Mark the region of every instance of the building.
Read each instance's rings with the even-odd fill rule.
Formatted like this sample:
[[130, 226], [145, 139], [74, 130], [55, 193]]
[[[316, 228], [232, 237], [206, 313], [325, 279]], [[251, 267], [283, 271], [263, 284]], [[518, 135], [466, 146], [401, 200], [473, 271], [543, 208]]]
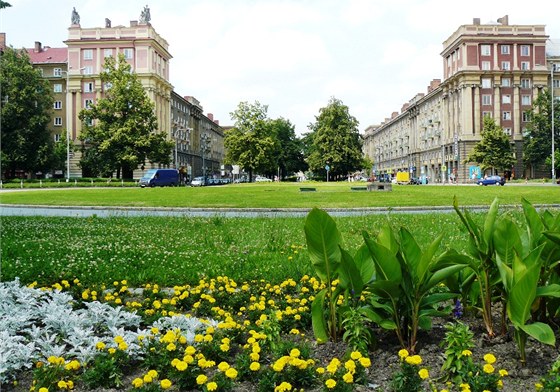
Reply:
[[175, 92], [171, 93], [171, 134], [175, 144], [173, 163], [174, 167], [178, 168], [187, 180], [199, 176], [222, 176], [222, 164], [224, 157], [224, 132], [211, 113], [204, 115], [202, 106], [198, 100], [191, 96], [182, 97]]
[[532, 107], [533, 101], [541, 90], [549, 85], [549, 68], [547, 64], [546, 46], [548, 38], [543, 25], [509, 25], [507, 15], [492, 24], [481, 24], [479, 19], [475, 18], [472, 24], [460, 26], [443, 44], [443, 80], [432, 80], [425, 93], [418, 94], [403, 106], [400, 113], [395, 112], [381, 124], [368, 127], [365, 132], [364, 151], [374, 162], [374, 169], [378, 174], [385, 173], [393, 174], [397, 171], [410, 171], [413, 176], [426, 176], [437, 182], [455, 178], [464, 181], [483, 174], [475, 164], [463, 162], [480, 138], [484, 116], [493, 117], [509, 136], [517, 162], [505, 175], [514, 177], [535, 175], [534, 168], [524, 168], [522, 158], [523, 133], [528, 124], [525, 112]]
[[[69, 177], [82, 177], [82, 172], [79, 166], [81, 145], [79, 138], [82, 128], [82, 123], [77, 116], [81, 110], [96, 102], [103, 96], [106, 86], [102, 85], [100, 78], [105, 58], [123, 54], [149, 97], [155, 103], [155, 112], [159, 127], [157, 131], [162, 133], [175, 142], [171, 167], [183, 168], [186, 177], [189, 169], [194, 171], [193, 175], [203, 175], [203, 159], [210, 174], [219, 174], [224, 155], [223, 130], [210, 114], [204, 116], [199, 102], [194, 98], [185, 99], [173, 91], [173, 87], [169, 80], [169, 64], [172, 57], [169, 50], [167, 41], [157, 33], [151, 24], [149, 8], [145, 7], [138, 21], [134, 20], [127, 26], [112, 26], [110, 19], [105, 19], [104, 27], [82, 28], [77, 10], [73, 11], [65, 48], [57, 48], [44, 47], [37, 41], [33, 49], [28, 49], [31, 62], [52, 82], [55, 98], [52, 129], [54, 140], [60, 140], [61, 134], [66, 132], [73, 147], [69, 155]], [[200, 149], [202, 137], [206, 146], [204, 157]], [[135, 178], [141, 177], [143, 170], [139, 168], [134, 173]], [[144, 170], [151, 169], [150, 165], [145, 165]], [[160, 167], [156, 162], [152, 167]]]

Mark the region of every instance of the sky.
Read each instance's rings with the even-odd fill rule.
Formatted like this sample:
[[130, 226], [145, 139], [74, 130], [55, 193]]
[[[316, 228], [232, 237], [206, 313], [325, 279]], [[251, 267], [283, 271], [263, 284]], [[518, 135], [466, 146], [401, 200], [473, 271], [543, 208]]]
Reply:
[[290, 121], [300, 135], [309, 131], [308, 125], [315, 122], [320, 110], [334, 97], [348, 106], [350, 114], [358, 120], [361, 133], [370, 125], [379, 124], [420, 92], [425, 93], [431, 80], [442, 78], [442, 43], [462, 25], [472, 24], [473, 18], [480, 18], [482, 24], [495, 23], [498, 18], [508, 14], [510, 25], [536, 24], [545, 25], [547, 34], [554, 39], [560, 39], [560, 23], [558, 9], [552, 11], [552, 0], [472, 0], [463, 2], [439, 0], [157, 0], [7, 0], [13, 7], [0, 11], [0, 31], [5, 32], [8, 46], [32, 48], [36, 40], [49, 47], [65, 47], [73, 6], [78, 11], [82, 28], [103, 27], [108, 17], [114, 26], [121, 25], [128, 26], [131, 20], [138, 20], [143, 7], [149, 5], [152, 26], [169, 44], [169, 51], [173, 57], [170, 62], [170, 81], [178, 95], [197, 97], [206, 113], [212, 113], [222, 126], [233, 125], [230, 115], [240, 102], [259, 103], [268, 106], [268, 118], [275, 119], [281, 117]]

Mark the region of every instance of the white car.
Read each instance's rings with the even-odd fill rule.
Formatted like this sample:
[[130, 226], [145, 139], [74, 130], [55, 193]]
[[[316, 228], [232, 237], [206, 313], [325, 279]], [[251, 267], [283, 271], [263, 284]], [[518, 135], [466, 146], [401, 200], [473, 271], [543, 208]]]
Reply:
[[190, 185], [194, 187], [197, 186], [204, 186], [205, 184], [204, 177], [195, 177], [191, 182], [191, 184]]
[[255, 180], [255, 182], [272, 182], [272, 180], [268, 178], [261, 176], [257, 176]]

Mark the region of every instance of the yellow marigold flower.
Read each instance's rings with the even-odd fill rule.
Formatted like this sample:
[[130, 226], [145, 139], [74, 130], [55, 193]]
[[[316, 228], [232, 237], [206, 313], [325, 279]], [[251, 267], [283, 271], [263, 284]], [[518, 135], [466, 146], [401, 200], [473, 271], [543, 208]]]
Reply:
[[231, 379], [235, 379], [237, 377], [238, 373], [236, 369], [231, 367], [227, 369], [225, 373], [226, 377], [230, 378]]
[[484, 363], [483, 370], [484, 372], [489, 374], [493, 373], [495, 369], [494, 368], [490, 363], [486, 363], [485, 365]]
[[145, 374], [143, 377], [143, 382], [146, 383], [151, 383], [153, 380], [153, 376], [152, 378], [149, 374]]
[[151, 333], [155, 335], [159, 334], [159, 329], [156, 327], [152, 327], [151, 329]]
[[250, 355], [250, 359], [253, 361], [258, 361], [260, 359], [260, 355], [258, 353], [252, 352]]
[[135, 388], [140, 388], [143, 384], [144, 386], [144, 381], [140, 378], [134, 378], [136, 379], [132, 380], [132, 386]]
[[185, 354], [190, 355], [192, 355], [196, 353], [196, 349], [192, 346], [187, 346], [185, 350]]
[[202, 385], [206, 383], [208, 378], [207, 377], [205, 374], [201, 374], [196, 377], [196, 382], [198, 385]]
[[124, 351], [128, 348], [128, 344], [125, 342], [121, 342], [118, 344], [118, 348], [122, 351]]
[[298, 329], [294, 328], [292, 328], [289, 332], [290, 334], [299, 335], [300, 333], [300, 331]]
[[353, 374], [349, 372], [348, 372], [344, 374], [342, 378], [345, 383], [349, 384], [353, 383]]
[[210, 382], [206, 385], [206, 389], [209, 391], [213, 391], [217, 390], [217, 383], [215, 382]]
[[429, 377], [429, 371], [425, 368], [423, 368], [418, 371], [418, 374], [423, 381]]
[[40, 388], [38, 392], [49, 392], [48, 388], [43, 387], [41, 388]]
[[67, 389], [68, 387], [67, 383], [65, 382], [67, 381], [61, 380], [59, 381], [58, 381], [57, 385], [59, 389]]
[[472, 352], [470, 350], [466, 349], [467, 350], [463, 350], [461, 353], [461, 356], [472, 356]]
[[172, 382], [168, 379], [164, 379], [160, 381], [160, 384], [161, 388], [165, 390], [170, 388], [172, 384]]
[[503, 383], [502, 379], [500, 379], [497, 381], [497, 385], [499, 388], [503, 388]]
[[258, 362], [251, 362], [250, 366], [249, 367], [250, 370], [253, 371], [258, 371], [260, 368], [260, 363]]
[[443, 389], [439, 392], [449, 392], [449, 390], [445, 389]]
[[362, 367], [367, 368], [371, 366], [371, 360], [367, 357], [363, 357], [359, 359], [359, 361]]
[[409, 352], [405, 349], [401, 349], [400, 351], [399, 349], [398, 355], [401, 359], [402, 360], [403, 360], [409, 356]]
[[59, 361], [58, 360], [56, 356], [49, 356], [47, 359], [47, 361], [51, 364], [55, 364]]
[[158, 377], [158, 372], [155, 370], [150, 370], [146, 373], [151, 377], [154, 378], [154, 379]]
[[227, 362], [223, 361], [218, 364], [218, 369], [223, 372], [224, 372], [230, 368], [230, 366]]
[[536, 391], [540, 391], [544, 388], [543, 384], [539, 383], [535, 383], [535, 385]]
[[103, 350], [106, 346], [104, 342], [97, 342], [96, 345], [96, 349], [99, 350]]
[[124, 338], [121, 336], [119, 335], [114, 338], [115, 343], [119, 344], [120, 343], [124, 342]]
[[281, 392], [290, 391], [292, 390], [292, 386], [290, 383], [286, 382], [282, 382], [281, 384], [275, 387], [274, 391], [277, 392]]
[[112, 347], [108, 349], [109, 354], [111, 354], [111, 355], [115, 354], [116, 350], [116, 349]]
[[175, 351], [176, 349], [176, 345], [173, 343], [169, 343], [166, 347], [167, 351]]
[[461, 383], [463, 384], [460, 384], [461, 392], [470, 392], [471, 390], [469, 385], [465, 383]]
[[178, 371], [184, 371], [186, 370], [188, 366], [187, 362], [179, 360], [176, 364], [175, 366]]
[[499, 375], [502, 377], [507, 376], [510, 374], [507, 372], [508, 371], [504, 369], [500, 369], [499, 371]]
[[354, 372], [356, 368], [356, 362], [355, 364], [354, 360], [350, 359], [351, 360], [346, 361], [344, 367], [345, 365], [345, 370], [346, 368], [349, 372], [350, 371]]
[[422, 358], [418, 355], [412, 355], [414, 356], [409, 356], [405, 358], [405, 360], [408, 364], [413, 365], [420, 365], [422, 362]]
[[196, 334], [194, 338], [194, 341], [198, 343], [202, 342], [204, 340], [204, 336], [200, 334]]
[[71, 380], [69, 380], [67, 381], [68, 389], [72, 390], [74, 387], [74, 382]]
[[353, 351], [350, 355], [350, 358], [354, 360], [360, 360], [358, 359], [362, 358], [362, 356], [361, 352], [357, 351]]
[[220, 346], [220, 350], [224, 352], [225, 352], [229, 351], [230, 347], [228, 344], [221, 344]]
[[321, 367], [318, 367], [316, 370], [317, 373], [320, 374], [324, 374], [325, 372], [325, 368]]
[[325, 381], [325, 386], [329, 389], [333, 389], [336, 385], [337, 384], [335, 380], [333, 379], [329, 379]]
[[293, 358], [298, 358], [301, 354], [299, 349], [295, 348], [290, 351], [289, 356]]
[[68, 370], [78, 370], [80, 367], [80, 362], [76, 360], [73, 360], [71, 361], [64, 367]]
[[490, 353], [486, 354], [485, 354], [483, 358], [488, 364], [492, 364], [496, 362], [496, 359], [494, 355]]

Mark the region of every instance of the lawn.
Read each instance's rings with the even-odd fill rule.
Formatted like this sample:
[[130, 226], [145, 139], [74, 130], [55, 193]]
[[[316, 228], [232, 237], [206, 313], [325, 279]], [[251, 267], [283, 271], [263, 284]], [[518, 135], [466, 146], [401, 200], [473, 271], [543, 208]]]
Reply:
[[[451, 206], [456, 195], [460, 205], [489, 205], [496, 196], [502, 205], [518, 205], [522, 197], [534, 204], [552, 204], [560, 202], [560, 188], [552, 186], [526, 186], [522, 185], [498, 187], [456, 186], [419, 186], [395, 185], [392, 192], [372, 192], [351, 190], [351, 187], [361, 184], [342, 182], [344, 183], [320, 183], [240, 184], [216, 187], [140, 188], [84, 188], [11, 192], [4, 191], [0, 193], [0, 203], [17, 204], [64, 206], [117, 206], [142, 207], [237, 208], [351, 208], [413, 206]], [[315, 192], [300, 192], [301, 186], [317, 188]]]

